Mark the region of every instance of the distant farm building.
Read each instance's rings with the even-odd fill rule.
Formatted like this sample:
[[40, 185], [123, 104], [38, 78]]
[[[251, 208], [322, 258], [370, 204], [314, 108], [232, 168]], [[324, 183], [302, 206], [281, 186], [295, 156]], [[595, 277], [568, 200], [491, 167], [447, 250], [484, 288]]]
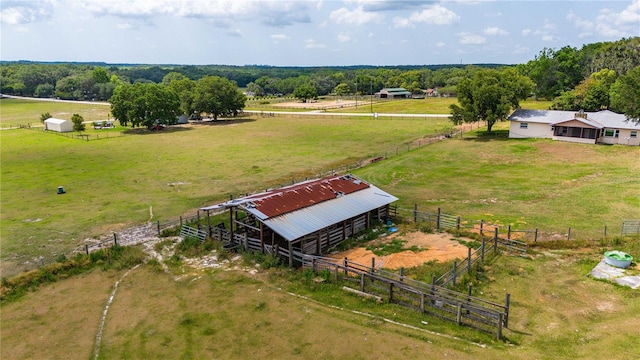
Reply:
[[275, 254], [288, 259], [290, 266], [301, 260], [304, 254], [317, 255], [323, 254], [344, 240], [371, 227], [374, 222], [383, 221], [389, 216], [389, 205], [399, 199], [352, 175], [336, 175], [318, 179], [306, 181], [282, 188], [231, 200], [217, 205], [202, 208], [210, 222], [210, 211], [216, 213], [222, 210], [229, 210], [231, 228], [227, 229], [221, 224], [213, 227], [209, 224], [210, 237], [253, 250]]
[[384, 88], [374, 94], [376, 98], [387, 99], [388, 99], [411, 98], [412, 96], [411, 92], [403, 88]]
[[53, 118], [49, 118], [44, 121], [45, 130], [53, 131], [58, 132], [72, 132], [73, 130], [73, 125], [71, 121], [67, 120]]
[[509, 138], [550, 138], [554, 140], [594, 144], [598, 143], [607, 144], [640, 145], [640, 139], [637, 135], [640, 131], [640, 123], [627, 120], [626, 116], [606, 110], [595, 112], [583, 112], [543, 110], [530, 110], [518, 109], [509, 117], [510, 123]]

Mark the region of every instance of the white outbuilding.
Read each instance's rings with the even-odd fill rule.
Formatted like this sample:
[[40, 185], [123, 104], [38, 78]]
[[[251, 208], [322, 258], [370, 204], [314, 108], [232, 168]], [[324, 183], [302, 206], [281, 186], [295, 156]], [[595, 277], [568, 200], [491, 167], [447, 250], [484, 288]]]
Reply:
[[51, 118], [44, 120], [45, 130], [47, 130], [59, 132], [72, 132], [73, 130], [73, 125], [71, 121], [62, 119], [52, 118]]

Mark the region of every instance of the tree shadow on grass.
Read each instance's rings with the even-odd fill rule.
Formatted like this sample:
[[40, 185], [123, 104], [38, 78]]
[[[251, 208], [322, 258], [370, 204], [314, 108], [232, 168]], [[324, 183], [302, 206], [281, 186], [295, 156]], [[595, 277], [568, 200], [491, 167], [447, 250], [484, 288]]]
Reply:
[[257, 120], [253, 118], [234, 118], [232, 119], [219, 119], [214, 121], [213, 119], [205, 119], [198, 121], [192, 121], [191, 124], [195, 126], [225, 126], [246, 123], [250, 122], [254, 122]]
[[127, 135], [146, 135], [166, 133], [173, 133], [193, 130], [193, 128], [185, 126], [175, 125], [171, 126], [166, 126], [159, 130], [151, 130], [147, 128], [131, 128], [121, 132]]
[[484, 131], [478, 131], [471, 133], [465, 134], [464, 139], [468, 141], [487, 142], [491, 141], [495, 141], [514, 140], [509, 138], [509, 130], [495, 130], [490, 132]]

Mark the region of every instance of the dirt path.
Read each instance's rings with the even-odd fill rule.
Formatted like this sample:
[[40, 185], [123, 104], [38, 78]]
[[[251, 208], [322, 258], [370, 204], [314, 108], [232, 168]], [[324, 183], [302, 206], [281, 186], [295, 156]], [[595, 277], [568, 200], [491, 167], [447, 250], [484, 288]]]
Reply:
[[414, 246], [424, 250], [416, 251], [408, 250], [384, 256], [377, 256], [371, 251], [363, 247], [356, 248], [330, 255], [331, 258], [340, 259], [347, 257], [348, 259], [361, 264], [370, 266], [372, 258], [375, 258], [376, 268], [399, 269], [400, 267], [409, 268], [418, 266], [430, 261], [436, 261], [441, 262], [456, 259], [463, 259], [467, 257], [468, 251], [467, 247], [454, 240], [451, 240], [451, 235], [446, 233], [438, 234], [428, 234], [420, 232], [412, 232], [403, 234], [395, 233], [386, 237], [372, 241], [370, 244], [378, 244], [391, 242], [395, 238], [406, 240], [403, 248], [410, 248]]

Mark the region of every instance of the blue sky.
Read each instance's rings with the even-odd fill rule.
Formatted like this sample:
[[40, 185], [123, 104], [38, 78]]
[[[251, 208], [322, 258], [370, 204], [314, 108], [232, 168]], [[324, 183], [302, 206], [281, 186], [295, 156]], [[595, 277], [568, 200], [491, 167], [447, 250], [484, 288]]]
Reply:
[[100, 61], [109, 63], [262, 65], [287, 66], [408, 65], [491, 63], [523, 63], [534, 58], [543, 48], [559, 48], [567, 45], [579, 48], [584, 44], [618, 40], [623, 37], [640, 36], [640, 0], [624, 1], [490, 1], [468, 0], [449, 1], [387, 0], [262, 1], [236, 0], [1, 0], [0, 5], [1, 36], [0, 60], [62, 61]]

